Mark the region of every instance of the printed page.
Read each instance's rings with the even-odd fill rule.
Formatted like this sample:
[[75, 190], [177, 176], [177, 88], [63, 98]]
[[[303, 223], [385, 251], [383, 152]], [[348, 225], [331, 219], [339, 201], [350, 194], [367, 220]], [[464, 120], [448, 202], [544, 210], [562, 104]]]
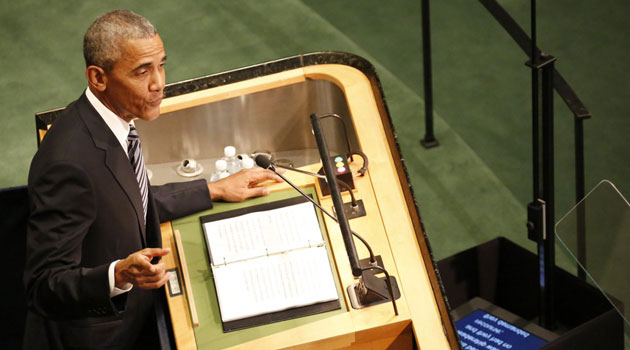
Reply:
[[296, 250], [287, 253], [249, 260], [212, 268], [222, 320], [226, 322], [307, 305], [338, 299], [332, 272], [325, 246], [315, 248]]
[[204, 233], [209, 244], [211, 260], [213, 266], [229, 264], [230, 263], [311, 246], [318, 246], [324, 242], [314, 208], [311, 203], [307, 202], [261, 212], [255, 212], [235, 217], [204, 223]]

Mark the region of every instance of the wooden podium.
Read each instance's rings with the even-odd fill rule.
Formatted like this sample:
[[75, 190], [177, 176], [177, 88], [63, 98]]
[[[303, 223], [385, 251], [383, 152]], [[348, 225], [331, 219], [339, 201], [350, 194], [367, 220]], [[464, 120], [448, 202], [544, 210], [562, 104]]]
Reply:
[[[376, 255], [380, 255], [389, 274], [395, 277], [400, 288], [401, 297], [397, 301], [399, 315], [395, 315], [390, 302], [361, 309], [352, 308], [345, 288], [356, 282], [351, 272], [344, 244], [337, 224], [325, 216], [325, 223], [332, 264], [339, 288], [342, 309], [334, 311], [229, 333], [217, 332], [216, 297], [208, 283], [212, 281], [204, 245], [199, 242], [201, 227], [198, 215], [162, 224], [163, 246], [172, 248], [172, 253], [165, 257], [167, 268], [173, 271], [179, 283], [167, 283], [166, 291], [177, 349], [214, 349], [223, 348], [246, 349], [411, 349], [415, 343], [422, 350], [459, 348], [453, 325], [410, 186], [378, 78], [372, 65], [361, 57], [343, 53], [323, 52], [292, 57], [255, 66], [168, 85], [161, 108], [160, 123], [167, 122], [169, 135], [143, 138], [143, 151], [149, 162], [179, 145], [168, 140], [178, 132], [185, 149], [209, 148], [186, 139], [192, 128], [182, 129], [167, 115], [227, 100], [238, 100], [249, 95], [295, 86], [305, 82], [324, 81], [342, 91], [356, 139], [352, 142], [369, 157], [369, 169], [364, 176], [354, 176], [355, 196], [364, 202], [367, 215], [350, 220], [351, 227], [368, 241]], [[301, 187], [311, 189], [323, 207], [332, 209], [331, 196], [324, 196], [312, 177], [287, 171], [286, 176]], [[62, 108], [36, 114], [37, 138], [39, 143]], [[269, 184], [272, 195], [290, 192], [287, 184]], [[301, 167], [315, 173], [321, 166], [317, 160]], [[367, 250], [357, 242], [359, 259], [368, 258]], [[361, 165], [359, 159], [349, 165], [355, 174]], [[257, 122], [273, 124], [277, 121], [272, 117]], [[142, 123], [137, 123], [139, 134], [143, 137]], [[303, 115], [305, 124], [313, 110]], [[217, 203], [213, 210], [219, 210], [225, 203]], [[343, 201], [350, 201], [347, 192]], [[265, 198], [250, 200], [255, 203]], [[150, 140], [157, 140], [151, 147]]]
[[[454, 330], [435, 269], [398, 149], [389, 117], [376, 76], [370, 76], [371, 65], [360, 58], [346, 59], [347, 55], [328, 54], [329, 64], [303, 64], [297, 67], [166, 98], [162, 104], [162, 114], [298, 83], [308, 79], [329, 81], [338, 86], [344, 93], [360, 148], [369, 158], [369, 169], [364, 177], [354, 176], [355, 196], [364, 202], [367, 215], [350, 220], [351, 227], [368, 241], [376, 254], [381, 256], [386, 269], [398, 280], [402, 297], [396, 301], [400, 314], [395, 317], [391, 302], [360, 309], [352, 309], [345, 287], [356, 282], [351, 272], [344, 244], [337, 224], [326, 216], [325, 223], [336, 272], [343, 293], [342, 310], [308, 317], [308, 320], [283, 321], [281, 326], [261, 326], [262, 330], [246, 330], [241, 338], [238, 331], [224, 334], [232, 341], [226, 343], [218, 338], [201, 340], [197, 331], [204, 326], [203, 313], [207, 311], [202, 305], [216, 304], [216, 300], [199, 300], [209, 296], [195, 293], [195, 287], [206, 283], [198, 279], [208, 278], [209, 271], [190, 273], [191, 268], [182, 262], [189, 261], [188, 251], [197, 249], [198, 242], [187, 237], [186, 227], [195, 226], [195, 217], [184, 219], [179, 230], [172, 222], [162, 223], [163, 245], [172, 248], [173, 254], [166, 256], [167, 269], [177, 269], [179, 276], [191, 276], [179, 285], [183, 290], [179, 294], [166, 290], [178, 349], [211, 349], [225, 347], [240, 349], [411, 349], [414, 342], [422, 349], [445, 349], [458, 348]], [[314, 178], [288, 171], [285, 176], [301, 187], [315, 186], [318, 199], [324, 208], [332, 208], [331, 196], [323, 196]], [[268, 184], [272, 193], [291, 189], [287, 184]], [[360, 244], [356, 244], [360, 259], [369, 257], [367, 250]], [[302, 168], [314, 172], [322, 166], [317, 163]], [[361, 165], [360, 160], [350, 164], [355, 175]], [[343, 200], [350, 201], [347, 192]], [[180, 237], [174, 237], [176, 227]], [[193, 325], [200, 319], [198, 329]]]

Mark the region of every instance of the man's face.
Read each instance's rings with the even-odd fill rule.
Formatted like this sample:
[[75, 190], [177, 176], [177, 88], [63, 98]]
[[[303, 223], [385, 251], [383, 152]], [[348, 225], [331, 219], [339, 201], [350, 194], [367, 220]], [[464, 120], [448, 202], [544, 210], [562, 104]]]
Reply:
[[159, 107], [163, 97], [163, 91], [165, 84], [165, 73], [164, 66], [166, 62], [166, 57], [163, 44], [158, 34], [150, 39], [133, 39], [122, 42], [120, 46], [121, 52], [121, 57], [105, 75], [107, 80], [104, 93], [105, 105], [120, 117], [128, 122], [136, 118], [147, 120], [156, 119], [159, 115]]

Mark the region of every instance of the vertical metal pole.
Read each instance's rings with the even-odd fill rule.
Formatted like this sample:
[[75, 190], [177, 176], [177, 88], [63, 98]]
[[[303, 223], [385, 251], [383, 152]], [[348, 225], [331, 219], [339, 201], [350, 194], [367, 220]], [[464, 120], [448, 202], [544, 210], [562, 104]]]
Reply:
[[[585, 193], [585, 179], [584, 156], [583, 125], [583, 119], [579, 117], [574, 117], [574, 124], [575, 150], [576, 194], [576, 203], [579, 203], [584, 197]], [[587, 260], [586, 262], [585, 213], [585, 206], [580, 204], [577, 208], [577, 251], [579, 265], [577, 267], [578, 277], [586, 281], [586, 275], [585, 271]]]
[[[532, 68], [531, 76], [532, 80], [532, 157], [533, 193], [534, 202], [537, 198], [541, 198], [540, 180], [540, 160], [539, 156], [540, 152], [539, 119], [539, 70], [536, 68]], [[537, 58], [532, 57], [532, 65], [536, 65]]]
[[537, 41], [536, 36], [537, 38], [536, 25], [536, 0], [531, 0], [530, 4], [531, 8], [530, 18], [531, 38], [531, 55], [534, 65], [538, 60], [539, 55], [537, 47]]
[[422, 0], [422, 32], [423, 54], [424, 89], [425, 115], [425, 136], [420, 142], [426, 149], [438, 146], [440, 144], [434, 136], [433, 123], [433, 102], [432, 79], [431, 53], [430, 30], [430, 23], [429, 0]]
[[[539, 69], [533, 68], [531, 73], [532, 75], [532, 141], [533, 167], [533, 195], [534, 201], [541, 197], [540, 178], [540, 161], [539, 156], [540, 152], [539, 147], [540, 140], [539, 133], [539, 80]], [[532, 67], [536, 67], [539, 61], [539, 55], [536, 44], [536, 0], [531, 0], [531, 46], [530, 57]]]
[[543, 68], [542, 75], [542, 117], [543, 149], [543, 199], [546, 203], [545, 208], [544, 267], [544, 275], [541, 280], [543, 293], [541, 316], [541, 325], [548, 329], [553, 329], [555, 321], [554, 285], [553, 280], [555, 265], [555, 236], [554, 231], [555, 221], [554, 174], [554, 137], [553, 104], [553, 88], [554, 60], [550, 60]]
[[[553, 329], [555, 321], [554, 289], [553, 278], [555, 266], [554, 204], [554, 186], [553, 93], [554, 57], [540, 53], [536, 43], [536, 0], [531, 0], [531, 45], [530, 54], [531, 60], [527, 63], [532, 69], [532, 139], [533, 161], [533, 193], [534, 201], [528, 205], [528, 218], [543, 214], [532, 225], [532, 221], [528, 222], [529, 237], [534, 237], [537, 243], [539, 266], [539, 321], [542, 326], [548, 329]], [[544, 203], [539, 211], [534, 210], [540, 203]], [[540, 147], [540, 136], [542, 132], [542, 151]], [[539, 75], [542, 69], [542, 82], [539, 81]], [[538, 122], [542, 116], [542, 129]], [[542, 99], [542, 108], [538, 102]], [[542, 188], [540, 180], [542, 176]]]
[[[539, 126], [540, 112], [539, 98], [540, 88], [539, 81], [540, 69], [535, 65], [538, 60], [532, 49], [531, 66], [532, 64], [532, 149], [533, 201], [529, 206], [537, 206], [540, 202], [544, 203], [543, 196], [543, 191], [540, 184], [541, 170], [545, 168], [540, 163], [540, 124]], [[547, 275], [545, 267], [546, 254], [545, 243], [545, 237], [543, 233], [546, 230], [544, 218], [546, 214], [545, 210], [547, 206], [543, 206], [538, 212], [541, 216], [537, 222], [537, 226], [535, 238], [537, 246], [539, 270], [539, 323], [543, 326], [543, 315], [547, 308], [546, 299], [547, 289], [545, 288]]]

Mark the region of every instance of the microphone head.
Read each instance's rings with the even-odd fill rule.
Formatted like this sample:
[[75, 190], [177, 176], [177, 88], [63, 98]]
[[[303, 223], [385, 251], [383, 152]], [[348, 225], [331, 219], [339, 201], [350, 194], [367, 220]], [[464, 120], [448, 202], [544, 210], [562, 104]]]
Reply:
[[273, 167], [272, 161], [270, 155], [263, 154], [259, 154], [255, 157], [255, 161], [256, 165], [262, 168], [267, 169], [272, 169]]

